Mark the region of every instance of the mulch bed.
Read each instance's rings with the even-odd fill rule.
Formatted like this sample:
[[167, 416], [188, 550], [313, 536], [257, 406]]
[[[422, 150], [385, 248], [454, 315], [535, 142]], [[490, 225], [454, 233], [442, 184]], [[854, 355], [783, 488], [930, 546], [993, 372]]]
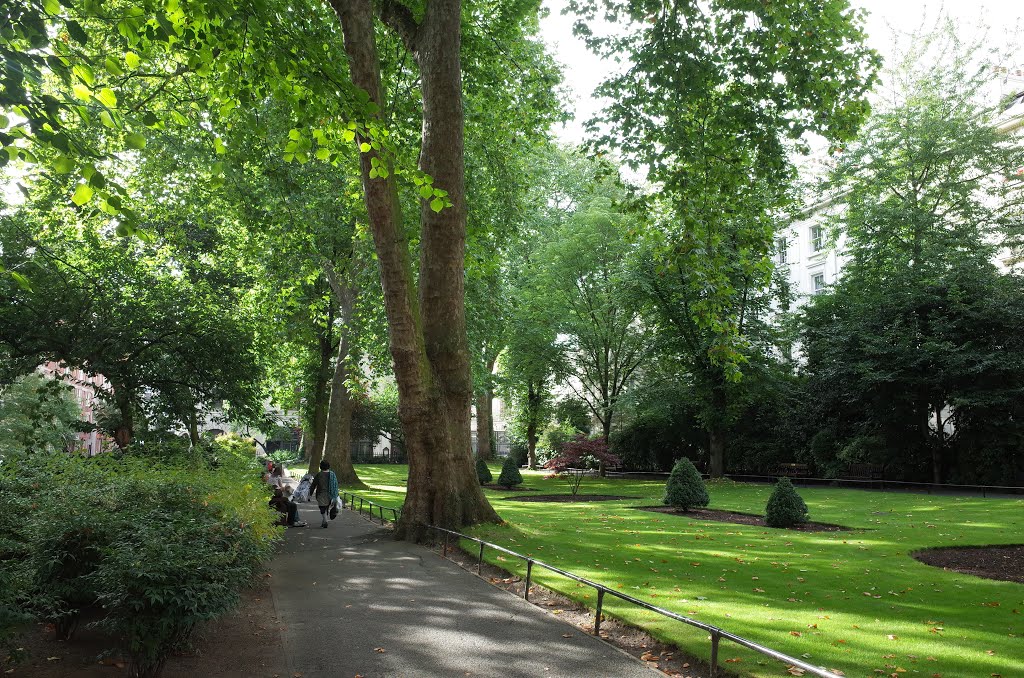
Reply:
[[543, 502], [564, 503], [587, 502], [610, 501], [629, 499], [635, 499], [636, 497], [613, 495], [584, 495], [558, 494], [556, 495], [539, 495], [516, 497], [505, 497], [502, 499], [514, 501]]
[[504, 486], [490, 483], [482, 485], [483, 488], [502, 491], [527, 492], [535, 492], [540, 490], [536, 488], [521, 486]]
[[[763, 516], [729, 511], [709, 509], [692, 509], [685, 512], [677, 508], [664, 506], [655, 506], [653, 507], [636, 507], [640, 510], [669, 514], [691, 519], [695, 521], [709, 521], [724, 522], [757, 527], [767, 527]], [[805, 532], [825, 532], [846, 531], [851, 528], [843, 526], [824, 523], [809, 522], [786, 529]]]
[[1003, 545], [999, 546], [964, 547], [944, 547], [925, 549], [911, 553], [912, 557], [925, 564], [964, 574], [997, 580], [1024, 583], [1024, 569], [1021, 565], [1024, 561], [1024, 545]]

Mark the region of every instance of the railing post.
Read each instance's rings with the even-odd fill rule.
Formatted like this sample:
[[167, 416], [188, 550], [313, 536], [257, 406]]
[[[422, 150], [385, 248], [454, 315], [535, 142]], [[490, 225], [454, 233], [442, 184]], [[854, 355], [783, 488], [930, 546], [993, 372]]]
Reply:
[[442, 552], [442, 557], [447, 557], [448, 539], [448, 533], [444, 531], [444, 542]]
[[484, 544], [485, 543], [481, 542], [479, 551], [478, 570], [478, 575], [482, 575], [482, 567], [484, 548]]
[[525, 584], [524, 599], [529, 602], [529, 595], [531, 580], [533, 561], [528, 559], [527, 562], [527, 570]]
[[595, 636], [599, 636], [603, 605], [603, 598], [605, 593], [605, 589], [598, 589], [597, 602], [595, 614], [594, 633]]
[[717, 676], [718, 666], [718, 655], [720, 636], [717, 631], [712, 631], [711, 634], [712, 643], [710, 663], [710, 674], [711, 678], [715, 678]]

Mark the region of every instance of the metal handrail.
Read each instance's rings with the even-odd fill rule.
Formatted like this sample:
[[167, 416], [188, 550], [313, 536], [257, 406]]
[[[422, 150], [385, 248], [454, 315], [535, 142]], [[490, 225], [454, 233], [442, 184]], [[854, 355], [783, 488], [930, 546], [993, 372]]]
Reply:
[[800, 660], [714, 626], [664, 609], [538, 560], [492, 543], [454, 531], [434, 526], [426, 526], [430, 529], [444, 533], [443, 558], [447, 555], [449, 535], [475, 542], [480, 545], [478, 557], [478, 575], [482, 574], [483, 555], [485, 546], [526, 561], [527, 571], [524, 590], [524, 599], [528, 601], [533, 566], [536, 565], [593, 588], [597, 591], [597, 600], [595, 612], [594, 635], [599, 635], [604, 595], [609, 594], [624, 601], [708, 632], [711, 636], [712, 645], [710, 663], [711, 677], [715, 678], [718, 670], [717, 661], [720, 640], [724, 638], [761, 654], [801, 669], [820, 678], [834, 678], [836, 674], [822, 667], [817, 667]]
[[[397, 522], [401, 514], [401, 508], [397, 508], [384, 506], [363, 498], [355, 493], [345, 492], [341, 492], [340, 496], [343, 509], [346, 505], [346, 499], [350, 499], [351, 503], [349, 504], [350, 510], [356, 511], [362, 515], [364, 506], [369, 506], [369, 514], [372, 519], [374, 516], [374, 508], [378, 508], [382, 526], [388, 522], [384, 517], [384, 510], [391, 511], [393, 518], [392, 522]], [[357, 498], [359, 503], [357, 508], [356, 503]]]
[[[806, 673], [821, 678], [833, 678], [837, 675], [822, 667], [817, 667], [795, 658], [709, 624], [669, 611], [544, 562], [489, 542], [455, 531], [428, 524], [427, 529], [443, 533], [442, 557], [447, 557], [449, 546], [449, 535], [479, 544], [477, 575], [482, 575], [484, 548], [488, 547], [525, 561], [527, 569], [524, 591], [524, 600], [529, 601], [533, 565], [535, 565], [595, 589], [597, 593], [594, 628], [593, 634], [599, 636], [604, 596], [609, 594], [624, 601], [710, 633], [712, 643], [710, 663], [711, 678], [717, 677], [719, 645], [723, 638], [773, 659], [801, 669]], [[401, 515], [401, 508], [386, 507], [348, 492], [341, 492], [342, 506], [350, 498], [350, 508], [363, 513], [363, 505], [369, 505], [369, 516], [374, 517], [373, 509], [378, 507], [383, 525], [386, 521], [383, 516], [384, 509], [391, 511], [396, 521]], [[355, 499], [360, 502], [357, 508]]]

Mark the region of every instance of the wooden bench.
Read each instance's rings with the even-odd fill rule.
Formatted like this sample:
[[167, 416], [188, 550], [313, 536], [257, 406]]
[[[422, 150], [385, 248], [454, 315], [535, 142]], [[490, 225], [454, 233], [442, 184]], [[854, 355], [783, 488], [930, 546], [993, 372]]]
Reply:
[[843, 479], [856, 480], [882, 480], [884, 468], [880, 465], [865, 463], [858, 463], [849, 465], [842, 476]]
[[798, 463], [779, 463], [774, 470], [773, 475], [780, 477], [801, 478], [810, 477], [810, 469], [808, 464]]

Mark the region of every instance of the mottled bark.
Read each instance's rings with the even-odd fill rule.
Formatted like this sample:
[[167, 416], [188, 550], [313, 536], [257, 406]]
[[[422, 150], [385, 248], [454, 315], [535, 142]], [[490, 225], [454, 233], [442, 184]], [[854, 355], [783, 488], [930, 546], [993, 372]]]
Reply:
[[341, 332], [331, 387], [331, 392], [323, 452], [323, 459], [330, 463], [341, 485], [365, 487], [354, 470], [351, 455], [351, 431], [354, 406], [346, 382], [349, 376], [348, 366], [351, 360], [349, 353], [350, 334], [354, 325], [354, 312], [355, 297], [353, 289], [347, 282], [339, 280], [330, 266], [325, 266], [325, 271], [339, 306], [342, 322]]
[[[417, 298], [407, 244], [403, 234], [393, 171], [385, 179], [369, 177], [373, 159], [388, 163], [375, 151], [360, 154], [364, 195], [378, 259], [389, 330], [389, 342], [399, 393], [399, 407], [409, 464], [409, 479], [406, 499], [396, 533], [397, 538], [415, 540], [428, 539], [427, 525], [455, 528], [478, 522], [499, 520], [480, 489], [471, 455], [470, 423], [471, 385], [462, 288], [465, 229], [460, 55], [460, 0], [430, 0], [419, 25], [403, 5], [384, 3], [381, 13], [412, 52], [420, 68], [423, 109], [423, 141], [420, 156], [422, 170], [433, 177], [435, 186], [446, 189], [454, 205], [435, 214], [425, 202], [421, 218], [420, 290]], [[379, 63], [374, 36], [372, 6], [369, 0], [331, 0], [340, 19], [353, 83], [366, 91], [381, 110], [385, 109], [380, 82]]]
[[317, 473], [323, 453], [328, 413], [330, 393], [329, 386], [333, 373], [331, 363], [334, 352], [332, 327], [334, 314], [329, 312], [328, 321], [318, 340], [320, 362], [310, 397], [312, 401], [310, 408], [311, 443], [308, 464], [308, 473]]
[[539, 439], [538, 431], [540, 423], [540, 410], [543, 399], [542, 386], [535, 386], [533, 382], [528, 383], [527, 404], [527, 449], [528, 453], [527, 462], [528, 468], [533, 469], [537, 468], [536, 453], [536, 446]]
[[477, 457], [486, 460], [490, 460], [494, 457], [491, 442], [492, 425], [491, 408], [492, 402], [489, 391], [486, 389], [478, 394], [476, 403], [477, 451]]
[[477, 412], [477, 438], [478, 442], [477, 455], [480, 459], [491, 460], [494, 456], [495, 438], [492, 412], [493, 406], [493, 386], [490, 378], [496, 361], [496, 357], [488, 357], [486, 361], [487, 375], [478, 395], [476, 404]]

